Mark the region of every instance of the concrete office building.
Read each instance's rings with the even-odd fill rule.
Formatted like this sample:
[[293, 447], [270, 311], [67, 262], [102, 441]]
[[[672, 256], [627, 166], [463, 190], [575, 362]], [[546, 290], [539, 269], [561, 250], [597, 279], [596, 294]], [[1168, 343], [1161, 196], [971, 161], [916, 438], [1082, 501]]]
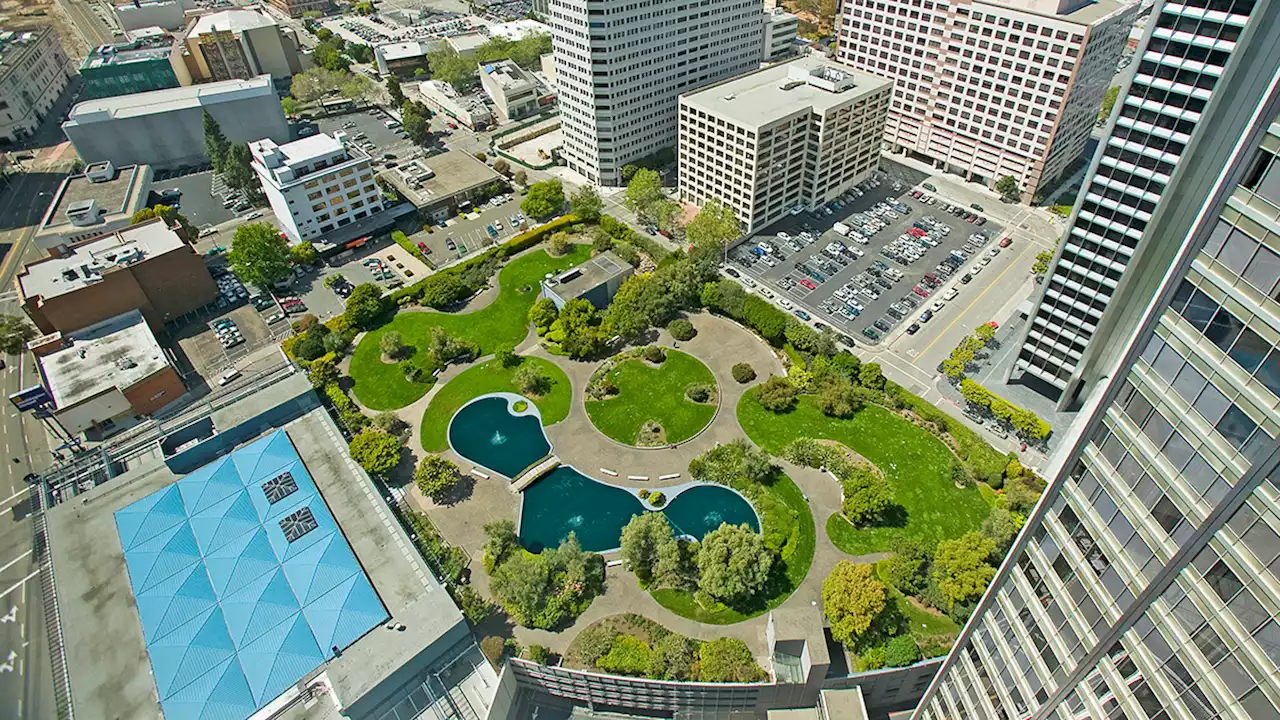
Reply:
[[206, 110], [219, 124], [226, 138], [233, 143], [269, 138], [278, 142], [287, 142], [291, 134], [269, 74], [246, 80], [233, 80], [87, 101], [77, 104], [62, 127], [78, 154], [87, 162], [110, 161], [119, 166], [146, 162], [160, 169], [206, 162], [203, 138], [203, 114]]
[[729, 0], [709, 0], [701, 4], [672, 0], [657, 0], [648, 4], [620, 4], [594, 0], [550, 0], [549, 17], [552, 24], [557, 86], [564, 138], [564, 156], [570, 169], [601, 185], [621, 185], [623, 166], [677, 145], [679, 95], [759, 67], [763, 17], [759, 4]]
[[135, 0], [137, 1], [114, 4], [113, 9], [122, 29], [130, 31], [153, 26], [173, 30], [181, 29], [186, 23], [186, 10], [193, 6], [181, 0]]
[[36, 245], [51, 254], [57, 254], [59, 247], [129, 227], [133, 214], [147, 206], [152, 172], [148, 165], [131, 165], [119, 167], [108, 161], [90, 164], [80, 175], [72, 175], [64, 179], [55, 193], [38, 226], [35, 236]]
[[189, 55], [190, 73], [196, 82], [212, 82], [236, 79], [248, 80], [265, 73], [276, 80], [290, 77], [302, 71], [298, 39], [292, 29], [284, 30], [262, 10], [234, 9], [200, 16], [187, 31], [185, 43]]
[[828, 202], [868, 176], [878, 165], [883, 133], [893, 88], [891, 81], [841, 66], [814, 55], [765, 68], [680, 97], [679, 138], [680, 197], [699, 206], [717, 198], [732, 208], [747, 233], [769, 226], [797, 207], [812, 208]]
[[478, 73], [482, 87], [493, 103], [501, 120], [506, 121], [516, 120], [537, 112], [540, 106], [539, 101], [542, 94], [540, 85], [534, 78], [513, 62], [509, 60], [502, 60], [491, 63], [481, 64]]
[[150, 415], [181, 397], [186, 391], [181, 378], [139, 311], [132, 310], [69, 334], [55, 332], [32, 341], [29, 345], [43, 384], [53, 402], [51, 413], [60, 426], [70, 434], [77, 435], [90, 430], [108, 431], [121, 421], [132, 417]]
[[81, 78], [81, 98], [87, 100], [173, 88], [191, 84], [191, 78], [184, 60], [172, 37], [166, 34], [157, 36], [153, 35], [123, 43], [103, 45], [93, 49], [81, 64], [79, 70]]
[[346, 133], [338, 132], [333, 135], [319, 134], [282, 145], [268, 139], [250, 143], [253, 167], [270, 204], [287, 235], [295, 242], [314, 239], [337, 228], [380, 212], [383, 208], [381, 195], [375, 182], [370, 157], [353, 143], [349, 144]]
[[165, 323], [213, 302], [219, 292], [201, 255], [176, 232], [158, 218], [57, 249], [57, 255], [27, 264], [18, 275], [19, 302], [39, 331], [70, 333], [132, 310], [138, 310], [154, 329], [161, 330]]
[[[1064, 237], [1031, 312], [1009, 377], [1057, 399], [1060, 407], [1069, 408], [1077, 402], [1083, 386], [1100, 378], [1091, 341], [1108, 323], [1105, 312], [1122, 286], [1125, 270], [1144, 251], [1154, 214], [1184, 155], [1193, 147], [1197, 137], [1212, 130], [1203, 127], [1202, 118], [1221, 102], [1244, 107], [1240, 98], [1222, 94], [1216, 80], [1226, 72], [1246, 38], [1236, 23], [1209, 22], [1203, 35], [1193, 35], [1197, 44], [1218, 48], [1211, 51], [1195, 50], [1194, 71], [1181, 57], [1192, 23], [1171, 9], [1147, 22], [1147, 41], [1134, 58], [1138, 65], [1130, 85], [1124, 89], [1065, 232]], [[1169, 96], [1168, 103], [1152, 100]]]
[[33, 134], [52, 108], [70, 79], [68, 59], [51, 27], [41, 27], [33, 30], [13, 31], [0, 30], [0, 140], [19, 141]]
[[1010, 0], [1003, 2], [977, 0], [953, 5], [929, 2], [924, 7], [901, 0], [851, 0], [843, 5], [838, 37], [838, 60], [862, 70], [893, 78], [897, 86], [885, 134], [886, 149], [932, 162], [937, 168], [992, 186], [1004, 175], [1015, 178], [1026, 202], [1060, 177], [1082, 154], [1137, 10], [1137, 5], [1108, 0], [1080, 4], [1075, 0]]
[[447, 46], [443, 39], [412, 40], [382, 44], [375, 47], [375, 63], [379, 73], [384, 76], [393, 74], [402, 78], [413, 77], [418, 69], [429, 70], [429, 64], [427, 58], [428, 54], [442, 49]]
[[541, 281], [540, 297], [550, 298], [558, 308], [563, 308], [568, 301], [576, 299], [585, 299], [598, 309], [604, 310], [616, 294], [622, 283], [634, 273], [633, 267], [611, 251], [607, 251], [549, 279]]
[[269, 0], [269, 4], [291, 18], [301, 18], [307, 11], [315, 11], [324, 14], [332, 7], [330, 0]]
[[761, 63], [767, 63], [780, 61], [789, 57], [795, 53], [795, 41], [798, 35], [798, 26], [799, 18], [795, 15], [787, 12], [781, 8], [773, 8], [764, 10], [764, 26]]
[[63, 631], [70, 711], [83, 718], [187, 718], [191, 717], [379, 720], [424, 717], [487, 718], [498, 678], [472, 638], [465, 620], [392, 514], [373, 482], [349, 457], [341, 435], [302, 374], [295, 372], [160, 438], [160, 452], [133, 459], [122, 474], [82, 490], [72, 502], [68, 493], [46, 512], [56, 619]]
[[495, 116], [484, 101], [482, 94], [461, 94], [450, 84], [442, 81], [428, 80], [418, 84], [418, 91], [422, 100], [431, 110], [445, 115], [473, 130], [483, 130], [493, 122]]
[[[1106, 180], [1118, 197], [1082, 200], [1084, 204], [1150, 202], [1142, 220], [1143, 237], [1090, 349], [1099, 381], [1086, 384], [1081, 421], [1063, 431], [1062, 446], [1045, 470], [1050, 483], [914, 717], [920, 720], [951, 718], [1280, 718], [1280, 516], [1280, 349], [1280, 303], [1275, 299], [1280, 270], [1280, 5], [1242, 2], [1157, 5], [1126, 106], [1141, 107], [1142, 136], [1130, 133], [1123, 180], [1112, 163], [1096, 161], [1085, 184], [1091, 194]], [[1178, 57], [1187, 58], [1175, 84], [1139, 80], [1165, 76]], [[1157, 144], [1176, 162], [1166, 169], [1141, 164], [1161, 157]], [[1178, 115], [1198, 121], [1179, 140]]]

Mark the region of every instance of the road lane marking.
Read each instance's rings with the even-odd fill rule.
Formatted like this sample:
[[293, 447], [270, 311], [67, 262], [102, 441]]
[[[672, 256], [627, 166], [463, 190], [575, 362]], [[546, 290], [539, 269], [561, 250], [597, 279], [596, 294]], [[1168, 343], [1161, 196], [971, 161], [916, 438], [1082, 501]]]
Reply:
[[14, 591], [25, 586], [25, 583], [36, 576], [41, 572], [41, 568], [38, 568], [34, 570], [27, 576], [0, 593], [0, 597], [5, 597]]
[[27, 551], [19, 555], [9, 562], [0, 568], [0, 573], [17, 563], [24, 558], [32, 554], [32, 550], [28, 549]]
[[25, 487], [15, 492], [9, 497], [0, 502], [0, 506], [7, 505], [11, 501], [20, 496], [26, 494], [30, 490], [26, 487]]
[[[1005, 274], [1014, 268], [1018, 260], [1028, 251], [1025, 247], [1013, 259], [1008, 266], [989, 283], [987, 287], [978, 295], [959, 313], [955, 319], [939, 332], [931, 342], [919, 351], [921, 358], [926, 353], [958, 322], [994, 287]], [[912, 361], [913, 365], [917, 362], [918, 358]]]

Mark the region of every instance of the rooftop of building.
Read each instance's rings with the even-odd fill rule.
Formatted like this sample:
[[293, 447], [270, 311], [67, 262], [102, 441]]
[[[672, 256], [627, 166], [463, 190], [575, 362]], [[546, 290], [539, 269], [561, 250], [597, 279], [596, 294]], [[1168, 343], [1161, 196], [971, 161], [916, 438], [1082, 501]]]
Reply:
[[457, 52], [461, 54], [472, 52], [489, 41], [489, 36], [478, 32], [470, 32], [449, 36], [446, 40], [449, 45]]
[[285, 163], [289, 165], [303, 164], [344, 151], [346, 147], [343, 137], [322, 133], [303, 138], [278, 146], [279, 151], [283, 154]]
[[532, 76], [514, 62], [508, 59], [504, 59], [488, 63], [481, 64], [478, 69], [487, 77], [497, 82], [499, 86], [505, 89], [517, 88], [522, 86], [535, 84]]
[[575, 298], [609, 280], [629, 273], [633, 269], [628, 263], [611, 251], [606, 251], [564, 272], [547, 282], [551, 285], [557, 295], [565, 299]]
[[439, 39], [421, 39], [390, 43], [379, 45], [376, 49], [384, 59], [390, 61], [422, 57], [444, 46], [444, 41]]
[[36, 360], [45, 385], [59, 410], [71, 407], [114, 388], [125, 390], [168, 366], [167, 357], [139, 311], [133, 310], [63, 336], [64, 347], [51, 353], [38, 356]]
[[488, 111], [488, 107], [481, 91], [471, 94], [461, 94], [449, 83], [436, 80], [427, 80], [420, 83], [418, 87], [420, 93], [427, 97], [445, 101], [453, 104], [460, 108], [470, 111]]
[[114, 4], [116, 9], [131, 12], [140, 9], [145, 9], [149, 6], [179, 3], [180, 5], [180, 0], [130, 0], [126, 2], [118, 2]]
[[552, 34], [552, 28], [548, 25], [532, 19], [521, 19], [508, 22], [491, 24], [488, 29], [490, 37], [501, 37], [513, 41], [517, 41], [534, 34]]
[[819, 56], [812, 55], [745, 74], [680, 97], [683, 103], [747, 126], [763, 126], [791, 116], [806, 109], [822, 114], [831, 108], [892, 87], [892, 81], [836, 64]]
[[[248, 718], [258, 700], [324, 673], [336, 697], [351, 703], [428, 649], [462, 624], [461, 613], [433, 577], [387, 509], [369, 478], [351, 462], [336, 426], [319, 407], [187, 475], [179, 476], [158, 460], [145, 460], [114, 479], [55, 507], [47, 514], [51, 554], [71, 676], [73, 707], [83, 717], [186, 717], [195, 713], [173, 714], [162, 700], [178, 674], [210, 668], [182, 691], [194, 700], [190, 708], [213, 710], [206, 701], [219, 698], [239, 700], [217, 718]], [[174, 524], [191, 528], [166, 541], [163, 531], [155, 537], [156, 550], [199, 554], [209, 572], [206, 580], [191, 580], [205, 595], [181, 596], [184, 603], [203, 605], [206, 613], [170, 632], [168, 647], [157, 633], [147, 609], [176, 605], [165, 593], [152, 600], [152, 587], [130, 578], [134, 562], [125, 558], [126, 523], [117, 523], [117, 513], [153, 495], [183, 509], [173, 514]], [[281, 458], [292, 467], [301, 494], [307, 477], [314, 484], [312, 510], [320, 530], [326, 529], [320, 514], [331, 516], [321, 553], [275, 555], [284, 537], [274, 512], [273, 525], [260, 521], [265, 491], [257, 481], [280, 474], [255, 461], [253, 455]], [[362, 577], [372, 588], [383, 611], [360, 616], [323, 605], [335, 593], [321, 591], [337, 574], [353, 589]], [[237, 628], [262, 627], [260, 639], [240, 655], [267, 646], [253, 661], [271, 672], [245, 673], [251, 691], [238, 681], [228, 654]], [[249, 394], [235, 420], [259, 417], [281, 399]], [[232, 496], [211, 506], [188, 492], [203, 479], [205, 487], [225, 486]], [[227, 602], [232, 576], [245, 576], [255, 566], [265, 571], [242, 584], [248, 603]], [[342, 629], [350, 638], [339, 656], [333, 657], [331, 640], [316, 638], [316, 627]], [[290, 718], [333, 717], [331, 703], [293, 707]], [[358, 567], [343, 564], [341, 574], [329, 571], [328, 558], [353, 555]], [[211, 583], [222, 583], [222, 601], [215, 609], [206, 601]], [[177, 590], [181, 562], [171, 576], [158, 581]], [[386, 629], [373, 614], [391, 618], [405, 630]], [[216, 508], [222, 519], [215, 523], [201, 517], [205, 507]], [[228, 636], [219, 649], [205, 650], [209, 638]], [[252, 503], [239, 522], [234, 508], [242, 507], [245, 494]], [[309, 585], [318, 597], [303, 599], [297, 589]], [[215, 550], [207, 538], [232, 538]], [[282, 573], [287, 583], [282, 593], [275, 579]], [[294, 383], [309, 394], [304, 375]], [[217, 691], [208, 689], [216, 680], [224, 680]], [[331, 612], [336, 625], [319, 616]], [[238, 689], [239, 695], [210, 695]], [[222, 623], [210, 619], [221, 610]]]
[[103, 98], [81, 102], [72, 109], [66, 124], [79, 125], [157, 114], [258, 97], [276, 95], [269, 73], [246, 80], [238, 79]]
[[0, 29], [0, 73], [4, 73], [18, 65], [25, 57], [27, 50], [35, 46], [36, 42], [51, 30], [47, 26], [37, 28], [12, 31]]
[[777, 7], [765, 10], [766, 15], [773, 24], [786, 24], [794, 22], [797, 24], [799, 19], [797, 15], [787, 12], [783, 7]]
[[406, 191], [412, 204], [422, 208], [453, 197], [459, 193], [500, 180], [498, 174], [486, 164], [478, 160], [470, 153], [458, 150], [450, 150], [443, 153], [402, 163], [397, 168], [380, 173]]
[[1137, 3], [1132, 0], [976, 0], [975, 5], [986, 5], [1004, 9], [1013, 9], [1050, 17], [1055, 17], [1084, 25], [1090, 25], [1106, 19], [1123, 10], [1130, 8], [1137, 9]]
[[163, 36], [168, 36], [171, 34], [169, 30], [159, 26], [148, 26], [125, 32], [126, 38], [131, 41], [138, 41]]
[[[280, 145], [269, 139], [258, 140], [249, 144], [255, 167], [270, 174], [272, 181], [281, 186], [303, 181], [314, 173], [329, 172], [350, 161], [366, 158], [365, 154], [358, 148], [347, 145], [345, 131], [332, 134], [321, 133]], [[328, 159], [323, 167], [312, 167], [313, 163]]]
[[67, 215], [67, 210], [83, 208], [88, 201], [93, 201], [99, 211], [109, 216], [115, 214], [131, 214], [145, 204], [151, 169], [146, 165], [132, 165], [116, 168], [108, 163], [96, 163], [87, 167], [84, 173], [66, 178], [58, 188], [40, 225], [41, 231], [56, 230], [60, 232], [71, 228], [71, 222]]
[[278, 24], [265, 13], [250, 9], [230, 9], [199, 16], [195, 23], [191, 27], [188, 36], [192, 37], [215, 31], [224, 31], [241, 32], [258, 28], [274, 26]]
[[171, 38], [167, 35], [148, 35], [133, 40], [127, 43], [107, 44], [93, 49], [81, 64], [80, 70], [156, 60], [167, 60], [173, 50]]
[[70, 293], [100, 281], [103, 274], [117, 268], [139, 263], [169, 252], [187, 247], [185, 242], [161, 220], [156, 219], [68, 246], [66, 254], [59, 257], [46, 257], [26, 265], [17, 278], [23, 298], [39, 296], [47, 299]]

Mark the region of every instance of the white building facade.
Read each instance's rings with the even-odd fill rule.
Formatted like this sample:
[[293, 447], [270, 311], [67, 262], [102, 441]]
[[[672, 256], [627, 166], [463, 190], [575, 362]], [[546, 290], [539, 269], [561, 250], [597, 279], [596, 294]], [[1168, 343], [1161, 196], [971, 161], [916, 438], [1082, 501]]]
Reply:
[[275, 215], [292, 241], [315, 240], [337, 228], [380, 212], [383, 208], [382, 199], [375, 180], [370, 158], [353, 144], [349, 144], [345, 133], [339, 132], [332, 135], [320, 134], [282, 145], [267, 139], [249, 143], [253, 167]]
[[501, 60], [496, 62], [482, 64], [479, 69], [479, 76], [483, 89], [492, 101], [502, 120], [507, 121], [518, 119], [537, 112], [541, 93], [540, 86], [536, 80], [511, 60]]
[[795, 207], [812, 208], [829, 201], [867, 177], [877, 166], [893, 87], [892, 81], [832, 63], [816, 55], [756, 71], [681, 97], [679, 115], [680, 194], [684, 200], [700, 205], [717, 198], [733, 209], [748, 234], [786, 216]]
[[1013, 176], [1027, 201], [1074, 164], [1084, 150], [1137, 10], [1137, 5], [1107, 0], [1081, 5], [1070, 0], [1011, 0], [1007, 3], [888, 0], [850, 0], [843, 5], [838, 32], [838, 59], [859, 69], [893, 78], [898, 85], [885, 134], [886, 149], [932, 162], [938, 168], [992, 186], [1003, 176]]
[[65, 88], [69, 80], [68, 59], [51, 28], [43, 27], [28, 31], [0, 31], [0, 139], [18, 141], [33, 134]]
[[795, 41], [798, 35], [798, 26], [799, 18], [795, 15], [787, 12], [781, 8], [765, 9], [764, 20], [762, 54], [761, 62], [765, 63], [776, 62], [785, 59], [794, 53]]
[[763, 17], [759, 4], [741, 0], [708, 0], [700, 4], [674, 0], [653, 0], [647, 3], [623, 4], [594, 0], [551, 0], [549, 8], [567, 166], [594, 184], [621, 185], [624, 165], [677, 145], [678, 95], [759, 67]]

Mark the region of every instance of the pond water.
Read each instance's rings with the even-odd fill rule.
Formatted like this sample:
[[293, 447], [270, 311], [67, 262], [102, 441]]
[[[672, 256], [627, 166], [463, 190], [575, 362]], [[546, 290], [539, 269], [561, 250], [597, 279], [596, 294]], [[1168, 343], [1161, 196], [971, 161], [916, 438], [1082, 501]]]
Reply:
[[503, 396], [492, 396], [479, 399], [465, 406], [454, 415], [448, 429], [449, 442], [454, 451], [470, 461], [513, 479], [523, 471], [550, 453], [551, 446], [542, 430], [540, 418], [534, 413], [514, 416], [509, 407], [516, 400]]
[[[573, 531], [585, 551], [600, 552], [618, 548], [622, 528], [636, 515], [646, 511], [643, 503], [629, 490], [593, 479], [570, 466], [559, 466], [524, 490], [519, 536], [523, 545], [533, 552], [556, 546]], [[473, 462], [513, 478], [550, 453], [551, 448], [537, 415], [512, 416], [510, 408], [515, 396], [491, 396], [471, 402], [456, 414], [449, 425], [449, 440], [455, 452]], [[662, 510], [677, 533], [700, 539], [723, 523], [747, 524], [753, 531], [760, 531], [758, 519], [750, 504], [739, 494], [718, 485], [698, 485], [679, 492]]]

